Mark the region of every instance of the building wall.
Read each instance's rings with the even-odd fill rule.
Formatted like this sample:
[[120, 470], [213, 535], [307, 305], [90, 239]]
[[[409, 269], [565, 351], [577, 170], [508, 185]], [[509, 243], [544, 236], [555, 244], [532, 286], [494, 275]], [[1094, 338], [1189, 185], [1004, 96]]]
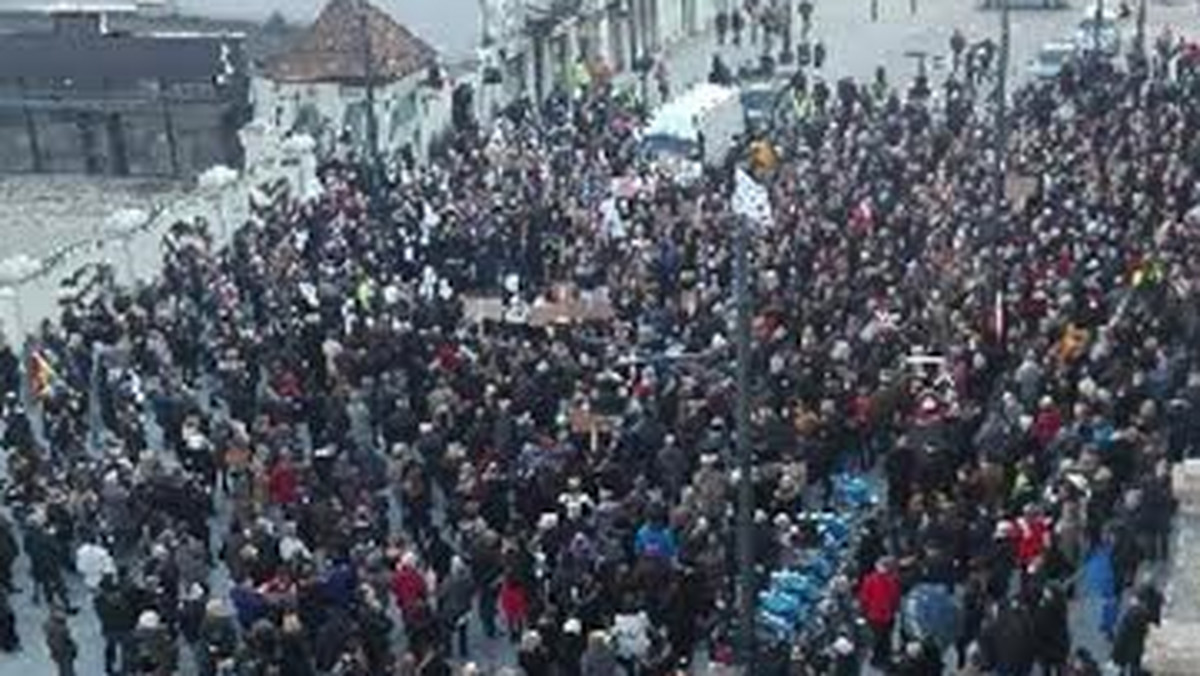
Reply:
[[[280, 133], [300, 131], [313, 135], [322, 151], [332, 151], [344, 139], [349, 139], [351, 147], [366, 150], [366, 89], [362, 86], [333, 83], [282, 83], [256, 77], [250, 86], [254, 120]], [[431, 142], [449, 123], [449, 86], [437, 92], [424, 84], [427, 74], [420, 72], [398, 82], [375, 87], [375, 106], [380, 150], [386, 155], [392, 155], [408, 145], [418, 157], [426, 157]]]
[[[125, 170], [131, 176], [174, 176], [176, 167], [172, 160], [167, 119], [160, 106], [153, 105], [117, 113], [82, 110], [35, 111], [30, 113], [41, 158], [41, 170], [48, 173], [89, 173], [111, 175], [121, 174], [118, 144], [124, 144]], [[170, 112], [170, 125], [174, 136], [179, 176], [192, 177], [217, 164], [240, 166], [242, 153], [236, 139], [237, 121], [225, 106], [214, 104], [174, 105]], [[0, 173], [21, 173], [36, 171], [27, 115], [19, 107], [0, 110]]]
[[[548, 96], [570, 65], [580, 58], [603, 63], [615, 74], [627, 73], [632, 69], [635, 57], [651, 56], [655, 58], [682, 41], [710, 30], [725, 0], [584, 0], [578, 13], [563, 19], [541, 35], [510, 25], [498, 26], [487, 32], [496, 38], [496, 44], [482, 50], [481, 61], [486, 64], [502, 64], [503, 84], [489, 87], [483, 98], [487, 101], [484, 115], [523, 94]], [[520, 63], [524, 78], [515, 78], [509, 64]]]

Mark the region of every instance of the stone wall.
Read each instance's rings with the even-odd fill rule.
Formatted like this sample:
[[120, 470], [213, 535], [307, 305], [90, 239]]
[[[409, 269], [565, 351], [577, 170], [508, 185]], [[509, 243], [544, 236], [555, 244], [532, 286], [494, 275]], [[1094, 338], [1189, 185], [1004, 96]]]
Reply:
[[[85, 116], [75, 111], [37, 112], [32, 114], [41, 156], [43, 173], [90, 174], [120, 175], [116, 141], [112, 133], [112, 124], [118, 125], [123, 138], [128, 176], [168, 176], [174, 174], [168, 133], [167, 118], [156, 105], [142, 110], [122, 113], [117, 117], [95, 113]], [[175, 141], [180, 177], [190, 177], [215, 164], [240, 165], [240, 150], [225, 107], [206, 104], [173, 107], [170, 115]], [[35, 171], [26, 113], [11, 109], [0, 113], [0, 173], [22, 173]], [[86, 150], [88, 133], [91, 137], [91, 151]]]

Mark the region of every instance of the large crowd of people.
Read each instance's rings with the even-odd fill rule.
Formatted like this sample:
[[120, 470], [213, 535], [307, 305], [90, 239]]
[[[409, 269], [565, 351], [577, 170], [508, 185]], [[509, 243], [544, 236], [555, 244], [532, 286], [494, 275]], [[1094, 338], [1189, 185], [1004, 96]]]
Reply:
[[[0, 599], [14, 594], [13, 561], [28, 556], [35, 598], [47, 616], [17, 616], [0, 600], [0, 648], [20, 649], [13, 623], [38, 623], [59, 673], [72, 674], [81, 651], [69, 618], [78, 611], [99, 616], [108, 674], [390, 674], [667, 675], [733, 664], [736, 640], [734, 496], [739, 481], [753, 481], [755, 559], [762, 577], [804, 558], [803, 512], [828, 504], [834, 473], [854, 472], [879, 485], [879, 498], [821, 604], [829, 631], [804, 646], [761, 643], [754, 674], [1031, 674], [1094, 675], [1105, 660], [1137, 675], [1148, 626], [1157, 620], [1162, 596], [1138, 574], [1166, 555], [1173, 509], [1169, 467], [1194, 449], [1200, 392], [1196, 227], [1200, 74], [1172, 55], [1170, 66], [1126, 71], [1093, 64], [1021, 90], [1014, 102], [1004, 203], [997, 210], [995, 136], [984, 84], [949, 82], [941, 103], [847, 81], [815, 90], [806, 118], [777, 132], [778, 164], [762, 168], [775, 218], [753, 234], [752, 443], [756, 470], [747, 478], [736, 472], [731, 172], [713, 167], [698, 185], [683, 186], [637, 156], [638, 113], [600, 81], [542, 105], [512, 105], [493, 129], [461, 129], [429, 165], [399, 164], [385, 179], [352, 159], [322, 164], [323, 195], [305, 202], [268, 190], [228, 246], [215, 246], [202, 224], [179, 224], [164, 241], [162, 276], [136, 289], [102, 287], [78, 295], [33, 337], [26, 365], [11, 346], [0, 351], [11, 519], [0, 525]], [[939, 585], [954, 597], [960, 616], [952, 646], [906, 629], [901, 602], [916, 585]], [[1093, 597], [1094, 623], [1113, 641], [1110, 655], [1075, 648], [1068, 599]], [[505, 301], [500, 315], [478, 310], [492, 296]]]

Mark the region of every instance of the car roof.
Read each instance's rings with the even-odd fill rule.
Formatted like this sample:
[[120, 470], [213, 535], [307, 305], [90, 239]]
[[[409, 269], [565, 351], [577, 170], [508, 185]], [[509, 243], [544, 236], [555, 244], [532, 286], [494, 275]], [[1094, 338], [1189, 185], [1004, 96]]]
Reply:
[[1051, 42], [1044, 43], [1039, 52], [1040, 53], [1060, 52], [1069, 51], [1073, 52], [1077, 50], [1075, 43], [1064, 41], [1053, 41]]
[[[1119, 19], [1119, 15], [1115, 10], [1106, 6], [1101, 9], [1102, 20], [1115, 22]], [[1093, 4], [1087, 7], [1083, 13], [1083, 20], [1090, 20], [1094, 19], [1097, 13], [1098, 5]]]

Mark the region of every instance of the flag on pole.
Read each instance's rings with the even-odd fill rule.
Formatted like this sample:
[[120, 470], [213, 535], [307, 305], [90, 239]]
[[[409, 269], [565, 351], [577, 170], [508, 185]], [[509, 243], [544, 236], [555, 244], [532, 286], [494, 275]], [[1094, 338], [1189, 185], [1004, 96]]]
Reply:
[[735, 174], [735, 189], [732, 201], [733, 210], [736, 215], [744, 217], [756, 226], [760, 228], [773, 226], [774, 222], [768, 190], [752, 178], [745, 170], [738, 168]]
[[1006, 336], [1006, 319], [1004, 303], [1004, 296], [1002, 291], [996, 291], [993, 316], [995, 335], [998, 343], [1003, 343]]

